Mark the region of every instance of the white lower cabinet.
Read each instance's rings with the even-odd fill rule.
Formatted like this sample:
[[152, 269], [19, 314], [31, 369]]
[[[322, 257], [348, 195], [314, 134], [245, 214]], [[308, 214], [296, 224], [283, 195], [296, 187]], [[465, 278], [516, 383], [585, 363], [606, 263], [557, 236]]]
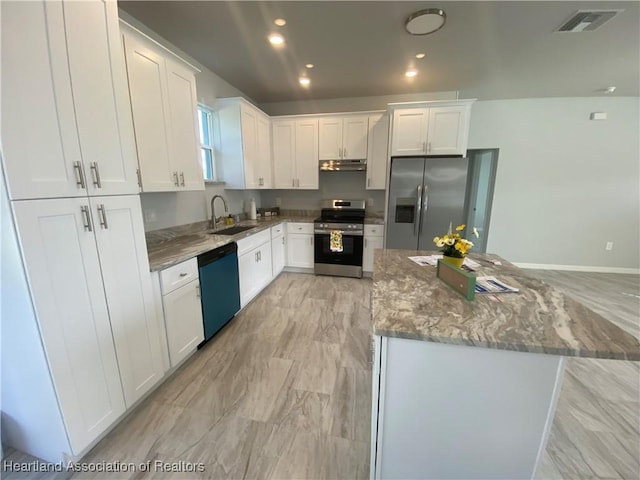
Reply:
[[161, 289], [170, 365], [174, 367], [190, 355], [204, 339], [204, 331], [199, 282], [197, 258], [193, 258], [161, 271], [160, 276]]
[[[241, 308], [243, 308], [261, 291], [270, 283], [273, 277], [272, 272], [271, 246], [270, 231], [266, 230], [238, 242], [239, 252], [238, 260]], [[242, 246], [250, 243], [258, 243], [258, 245], [247, 250]]]
[[363, 272], [373, 272], [374, 260], [374, 251], [377, 249], [382, 249], [384, 245], [384, 225], [364, 225], [364, 237], [363, 260]]
[[106, 430], [138, 399], [156, 383], [163, 374], [160, 338], [158, 334], [144, 235], [140, 202], [137, 196], [70, 198], [13, 202], [13, 209], [27, 277], [53, 382], [73, 454], [78, 455]]
[[287, 266], [299, 268], [314, 268], [314, 246], [313, 223], [287, 223]]
[[272, 239], [271, 244], [272, 266], [272, 279], [278, 276], [284, 268], [286, 261], [286, 242], [284, 232], [285, 224], [281, 224], [271, 228], [271, 235]]

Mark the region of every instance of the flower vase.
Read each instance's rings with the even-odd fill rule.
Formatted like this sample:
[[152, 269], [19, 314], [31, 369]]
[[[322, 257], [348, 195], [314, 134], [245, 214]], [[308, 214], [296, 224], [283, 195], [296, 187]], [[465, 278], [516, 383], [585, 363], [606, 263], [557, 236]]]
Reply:
[[443, 255], [443, 261], [444, 261], [453, 265], [457, 267], [457, 268], [461, 268], [464, 262], [464, 257], [461, 258], [448, 256], [447, 255]]

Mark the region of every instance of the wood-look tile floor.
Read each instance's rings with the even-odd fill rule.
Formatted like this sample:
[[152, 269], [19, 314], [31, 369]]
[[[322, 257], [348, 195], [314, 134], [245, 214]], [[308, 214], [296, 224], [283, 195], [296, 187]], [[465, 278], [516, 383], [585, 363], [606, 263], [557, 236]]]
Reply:
[[[86, 462], [202, 462], [206, 471], [199, 473], [76, 474], [75, 478], [254, 478], [295, 479], [368, 478], [371, 395], [369, 296], [372, 281], [283, 273], [221, 332], [155, 392], [82, 460]], [[547, 449], [536, 478], [543, 479], [640, 479], [640, 363], [584, 359], [570, 359]], [[531, 272], [572, 295], [634, 335], [639, 335], [640, 281], [638, 276], [563, 272]], [[4, 452], [15, 461], [27, 461], [29, 457], [11, 450]], [[3, 478], [55, 478], [55, 475], [23, 476], [4, 473]]]

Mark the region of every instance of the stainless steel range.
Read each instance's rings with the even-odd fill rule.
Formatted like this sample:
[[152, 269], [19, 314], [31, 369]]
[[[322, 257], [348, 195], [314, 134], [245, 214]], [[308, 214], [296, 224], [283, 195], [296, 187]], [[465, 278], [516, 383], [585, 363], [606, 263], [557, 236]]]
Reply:
[[314, 220], [314, 268], [315, 274], [362, 278], [362, 272], [364, 223], [365, 211], [365, 200], [346, 200], [336, 199], [322, 201], [321, 217]]

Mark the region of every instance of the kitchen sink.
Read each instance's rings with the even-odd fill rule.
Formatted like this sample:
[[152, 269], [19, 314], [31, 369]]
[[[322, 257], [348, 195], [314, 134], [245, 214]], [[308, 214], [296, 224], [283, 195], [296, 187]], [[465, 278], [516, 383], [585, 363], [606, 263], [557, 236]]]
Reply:
[[252, 226], [235, 226], [227, 228], [220, 230], [215, 230], [217, 231], [211, 230], [209, 232], [210, 234], [219, 235], [234, 235], [245, 231], [254, 228], [256, 228]]

